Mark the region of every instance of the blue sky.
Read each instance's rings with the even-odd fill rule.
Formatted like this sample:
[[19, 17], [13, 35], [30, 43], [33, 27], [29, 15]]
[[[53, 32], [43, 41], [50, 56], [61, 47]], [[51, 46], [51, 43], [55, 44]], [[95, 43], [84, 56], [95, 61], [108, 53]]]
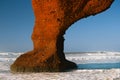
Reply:
[[[119, 10], [120, 4], [120, 0], [115, 0], [115, 1], [111, 7], [106, 11], [97, 15], [82, 19], [73, 24], [66, 32], [65, 36], [64, 34], [65, 40], [64, 44], [65, 42], [64, 51], [67, 52], [76, 52], [101, 51], [120, 51], [120, 9]], [[33, 44], [31, 40], [32, 28], [33, 30], [34, 24], [34, 16], [31, 5], [31, 0], [0, 0], [0, 51], [4, 51], [4, 52], [8, 51], [13, 52], [20, 52], [32, 50]]]

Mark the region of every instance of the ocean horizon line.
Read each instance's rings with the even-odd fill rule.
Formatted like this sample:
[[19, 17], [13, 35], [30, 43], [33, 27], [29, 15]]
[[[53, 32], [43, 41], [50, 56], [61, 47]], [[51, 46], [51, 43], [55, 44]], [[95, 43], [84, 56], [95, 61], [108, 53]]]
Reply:
[[[116, 52], [120, 53], [120, 51], [73, 51], [75, 52], [71, 51], [64, 51], [65, 55], [66, 54], [70, 53], [68, 54], [73, 53], [105, 53], [112, 52], [115, 53], [113, 52], [117, 53]], [[25, 53], [29, 51], [24, 51], [18, 52], [14, 51], [16, 52], [12, 51], [0, 51], [0, 53]]]

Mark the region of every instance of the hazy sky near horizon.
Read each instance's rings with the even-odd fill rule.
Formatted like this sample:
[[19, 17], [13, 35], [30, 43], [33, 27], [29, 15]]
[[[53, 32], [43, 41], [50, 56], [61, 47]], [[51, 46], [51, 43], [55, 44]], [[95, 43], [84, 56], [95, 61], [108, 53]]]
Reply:
[[[94, 16], [91, 16], [87, 18], [82, 19], [73, 24], [66, 32], [65, 36], [64, 34], [65, 40], [64, 45], [65, 43], [64, 50], [66, 52], [79, 52], [98, 51], [120, 51], [120, 0], [115, 0], [111, 7], [106, 11]], [[34, 16], [31, 4], [31, 0], [0, 0], [0, 52], [8, 52], [6, 51], [15, 52], [20, 52], [32, 50], [33, 44], [31, 40], [31, 36], [34, 25]]]

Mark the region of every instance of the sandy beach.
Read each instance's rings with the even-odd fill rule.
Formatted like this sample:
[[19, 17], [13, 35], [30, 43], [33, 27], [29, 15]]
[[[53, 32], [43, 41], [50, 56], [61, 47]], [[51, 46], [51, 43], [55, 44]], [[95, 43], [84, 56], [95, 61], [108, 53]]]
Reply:
[[[113, 69], [115, 68], [111, 69], [79, 69], [67, 72], [54, 72], [50, 73], [48, 72], [32, 73], [14, 73], [10, 71], [10, 66], [17, 57], [21, 54], [23, 53], [13, 53], [9, 52], [7, 53], [0, 53], [0, 80], [69, 80], [67, 79], [72, 80], [120, 80], [120, 69]], [[97, 62], [100, 63], [102, 62], [107, 63], [111, 62], [114, 63], [115, 61], [119, 62], [120, 61], [120, 57], [119, 52], [108, 52], [100, 53], [102, 52], [97, 52], [95, 53], [88, 53], [80, 54], [82, 53], [77, 53], [73, 55], [74, 54], [66, 54], [67, 59], [68, 59], [77, 63], [78, 64], [82, 63], [81, 64], [93, 63]]]

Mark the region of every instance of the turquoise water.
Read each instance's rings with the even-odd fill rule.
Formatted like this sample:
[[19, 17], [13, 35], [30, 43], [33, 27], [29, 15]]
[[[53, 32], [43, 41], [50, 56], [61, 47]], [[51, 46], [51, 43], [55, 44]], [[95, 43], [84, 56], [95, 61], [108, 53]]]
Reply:
[[80, 70], [85, 69], [120, 69], [120, 52], [85, 52], [81, 53], [69, 53], [65, 55], [68, 57], [68, 60], [72, 60], [71, 61], [76, 63], [78, 67], [79, 70], [82, 69]]
[[120, 63], [90, 63], [88, 64], [78, 64], [78, 69], [109, 69], [116, 68], [120, 68]]

